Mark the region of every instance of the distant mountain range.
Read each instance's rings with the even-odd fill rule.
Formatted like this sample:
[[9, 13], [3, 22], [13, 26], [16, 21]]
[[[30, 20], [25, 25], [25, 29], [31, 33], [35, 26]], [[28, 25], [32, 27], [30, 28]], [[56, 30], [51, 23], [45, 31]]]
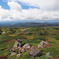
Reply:
[[22, 20], [24, 21], [20, 20], [17, 21], [18, 20], [16, 20], [14, 21], [0, 21], [0, 27], [3, 26], [12, 26], [25, 27], [31, 27], [35, 26], [42, 27], [47, 26], [45, 27], [50, 26], [59, 26], [59, 20], [30, 20], [32, 21], [28, 20]]

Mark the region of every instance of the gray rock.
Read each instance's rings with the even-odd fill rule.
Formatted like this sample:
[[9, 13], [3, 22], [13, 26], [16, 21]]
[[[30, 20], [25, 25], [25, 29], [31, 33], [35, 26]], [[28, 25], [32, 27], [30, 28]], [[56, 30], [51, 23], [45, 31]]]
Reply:
[[18, 42], [22, 43], [22, 40], [20, 39], [18, 39]]
[[32, 34], [32, 31], [26, 31], [26, 33], [31, 34]]
[[2, 34], [5, 34], [7, 32], [2, 32]]
[[16, 55], [15, 51], [14, 53], [13, 51], [10, 56]]
[[48, 45], [48, 43], [49, 42], [43, 41], [38, 45], [38, 48], [44, 48], [46, 46], [44, 44]]
[[39, 50], [35, 48], [33, 48], [28, 54], [28, 56], [33, 57], [38, 57], [42, 55], [42, 52]]
[[31, 50], [34, 48], [35, 48], [37, 47], [33, 46], [32, 45]]
[[17, 41], [16, 41], [14, 45], [14, 48], [17, 49], [21, 47], [21, 43]]
[[20, 48], [19, 51], [21, 53], [26, 51], [22, 48]]
[[28, 43], [24, 45], [23, 48], [26, 49], [30, 49], [30, 45]]
[[24, 48], [23, 50], [22, 48], [22, 52], [25, 52]]
[[51, 53], [49, 51], [46, 55], [46, 57], [52, 57]]
[[44, 48], [45, 46], [40, 44], [39, 43], [38, 48]]
[[42, 45], [47, 44], [49, 43], [46, 41], [42, 41], [40, 44]]
[[20, 52], [18, 55], [17, 53], [17, 57], [21, 57], [21, 56]]
[[15, 48], [11, 48], [10, 50], [10, 54], [11, 53], [15, 51]]

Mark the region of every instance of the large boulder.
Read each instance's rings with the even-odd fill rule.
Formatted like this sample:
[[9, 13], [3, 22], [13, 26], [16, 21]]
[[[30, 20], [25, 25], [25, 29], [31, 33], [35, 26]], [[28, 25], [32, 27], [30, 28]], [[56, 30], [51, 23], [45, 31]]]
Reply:
[[28, 43], [24, 45], [23, 48], [26, 49], [30, 49], [30, 45]]
[[9, 55], [12, 56], [17, 55], [15, 54], [17, 53], [13, 52]]
[[39, 50], [35, 48], [33, 48], [28, 54], [28, 56], [33, 57], [38, 57], [42, 55], [42, 52]]
[[38, 48], [44, 48], [47, 44], [48, 46], [48, 42], [46, 41], [42, 41], [38, 46]]
[[49, 51], [46, 55], [46, 57], [52, 57], [51, 53]]

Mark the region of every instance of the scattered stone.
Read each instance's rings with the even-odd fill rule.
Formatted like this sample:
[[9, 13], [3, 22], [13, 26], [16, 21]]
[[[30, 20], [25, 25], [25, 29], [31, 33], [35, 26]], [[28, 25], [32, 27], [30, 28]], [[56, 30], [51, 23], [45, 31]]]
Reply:
[[28, 54], [28, 56], [33, 57], [38, 57], [42, 55], [42, 52], [39, 50], [35, 48], [33, 48]]
[[25, 52], [24, 48], [23, 50], [22, 48], [22, 52]]
[[31, 34], [32, 34], [32, 31], [26, 31], [26, 33]]
[[28, 29], [26, 29], [21, 29], [21, 31], [24, 31]]
[[32, 46], [31, 49], [32, 50], [34, 48], [38, 48], [34, 46]]
[[21, 48], [19, 49], [19, 53], [25, 52], [25, 49]]
[[38, 48], [44, 48], [45, 46], [40, 44], [39, 43]]
[[40, 43], [44, 45], [45, 43], [47, 46], [48, 42], [47, 41], [43, 41]]
[[14, 53], [13, 51], [10, 56], [12, 56], [16, 55], [15, 51]]
[[28, 43], [24, 45], [23, 48], [26, 49], [30, 49], [30, 45]]
[[46, 55], [46, 57], [52, 57], [51, 53], [49, 51]]
[[2, 34], [5, 34], [7, 32], [2, 32]]
[[10, 50], [10, 54], [11, 53], [15, 51], [15, 48], [11, 48]]
[[21, 47], [21, 43], [17, 41], [16, 41], [14, 45], [14, 48], [17, 49]]
[[22, 40], [18, 39], [19, 40], [15, 42], [14, 47], [16, 49], [20, 48], [21, 46]]
[[18, 55], [17, 53], [17, 57], [21, 57], [21, 56], [20, 52]]
[[[31, 50], [28, 54], [28, 56], [33, 57], [38, 57], [42, 55], [42, 53], [39, 49], [38, 51], [38, 48], [42, 48], [46, 47], [47, 44], [48, 46], [48, 42], [46, 41], [42, 41], [38, 46], [38, 47], [33, 46], [31, 47], [28, 43], [23, 45], [24, 46], [21, 46], [22, 40], [18, 39], [19, 40], [15, 42], [14, 47], [10, 49], [10, 54], [11, 52], [10, 56], [16, 55], [15, 50], [15, 49], [19, 49], [19, 52], [17, 53], [17, 57], [21, 57], [21, 54], [20, 53], [28, 51], [30, 48]], [[46, 57], [52, 57], [51, 53], [49, 51], [46, 55]], [[8, 48], [10, 46], [5, 47]]]
[[18, 42], [22, 43], [22, 40], [20, 39], [18, 39]]
[[[42, 41], [38, 46], [38, 48], [42, 48], [46, 47], [47, 44], [48, 46], [48, 42], [46, 41]], [[46, 45], [45, 46], [45, 44], [46, 44]]]

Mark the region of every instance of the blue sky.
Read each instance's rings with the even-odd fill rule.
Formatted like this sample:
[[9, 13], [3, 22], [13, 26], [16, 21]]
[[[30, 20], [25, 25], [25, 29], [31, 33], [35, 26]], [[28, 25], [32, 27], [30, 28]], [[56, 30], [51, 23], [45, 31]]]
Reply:
[[6, 9], [10, 9], [10, 8], [7, 4], [7, 2], [3, 2], [3, 0], [0, 0], [0, 4], [2, 7], [2, 8]]
[[[7, 4], [7, 2], [5, 2], [2, 0], [0, 0], [0, 5], [1, 5], [3, 9], [5, 9], [9, 10], [10, 8]], [[23, 3], [19, 2], [17, 3], [20, 4], [22, 7], [22, 9], [26, 9], [33, 8], [38, 8], [39, 10], [39, 7], [29, 6], [25, 4], [24, 6]]]
[[59, 0], [0, 0], [0, 20], [59, 20]]

